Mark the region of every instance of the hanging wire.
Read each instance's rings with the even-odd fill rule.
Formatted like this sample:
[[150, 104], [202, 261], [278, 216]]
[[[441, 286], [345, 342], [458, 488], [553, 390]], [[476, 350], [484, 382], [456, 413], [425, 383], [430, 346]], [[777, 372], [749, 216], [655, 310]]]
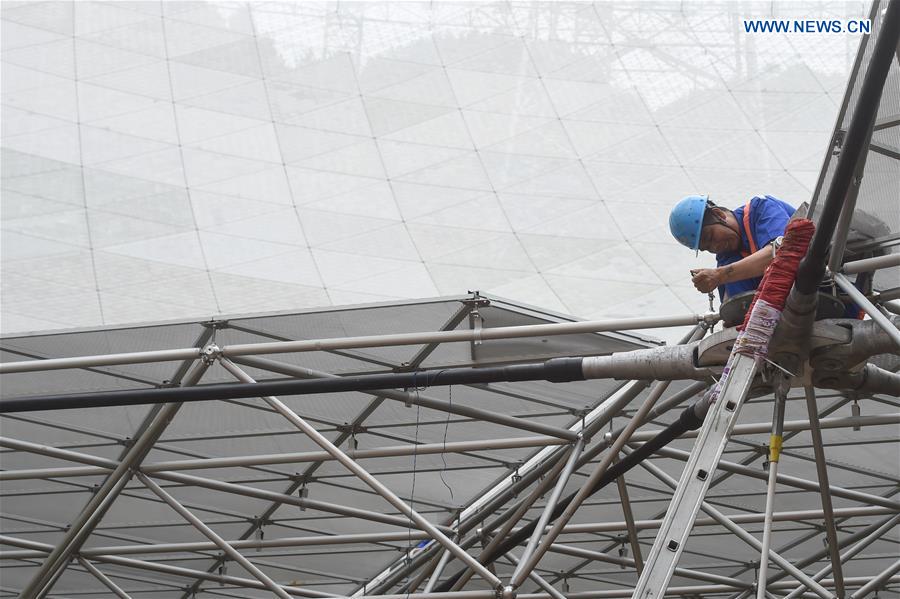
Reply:
[[[416, 406], [416, 414], [414, 438], [414, 446], [412, 454], [412, 480], [410, 496], [410, 509], [415, 510], [414, 504], [417, 468], [417, 455], [420, 420], [420, 406], [418, 405], [419, 395], [419, 388], [416, 382], [414, 372], [413, 386], [417, 401]], [[408, 530], [408, 539], [406, 551], [406, 560], [407, 564], [411, 562], [412, 558], [411, 554], [412, 540], [412, 522], [409, 523]], [[408, 597], [411, 591], [408, 587], [406, 596]]]
[[[445, 422], [445, 428], [443, 438], [443, 451], [441, 452], [441, 456], [443, 467], [439, 473], [440, 479], [449, 492], [450, 496], [451, 502], [455, 502], [454, 491], [444, 478], [444, 474], [447, 468], [446, 455], [446, 448], [450, 418], [451, 414], [448, 410]], [[452, 385], [448, 387], [448, 403], [452, 408]]]

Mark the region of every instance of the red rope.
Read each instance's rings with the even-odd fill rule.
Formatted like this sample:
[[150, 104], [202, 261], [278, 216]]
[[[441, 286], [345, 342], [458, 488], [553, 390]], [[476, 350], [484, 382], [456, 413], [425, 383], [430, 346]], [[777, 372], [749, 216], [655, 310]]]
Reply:
[[800, 261], [805, 255], [816, 227], [810, 219], [797, 219], [789, 223], [786, 229], [783, 243], [776, 256], [766, 269], [761, 283], [747, 312], [743, 323], [737, 328], [742, 331], [747, 324], [757, 301], [761, 299], [779, 311], [783, 310], [787, 298], [794, 281]]

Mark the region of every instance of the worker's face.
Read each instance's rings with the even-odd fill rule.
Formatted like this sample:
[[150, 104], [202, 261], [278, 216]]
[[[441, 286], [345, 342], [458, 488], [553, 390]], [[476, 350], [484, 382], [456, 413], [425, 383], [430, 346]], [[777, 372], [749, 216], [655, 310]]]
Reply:
[[705, 251], [717, 254], [725, 252], [736, 252], [740, 247], [740, 235], [724, 222], [716, 222], [712, 224], [704, 226], [701, 231], [699, 249]]

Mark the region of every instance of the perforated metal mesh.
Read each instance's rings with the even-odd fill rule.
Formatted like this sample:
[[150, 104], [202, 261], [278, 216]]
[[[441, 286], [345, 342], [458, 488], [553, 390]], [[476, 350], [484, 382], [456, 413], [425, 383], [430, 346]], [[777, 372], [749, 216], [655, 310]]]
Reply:
[[[850, 231], [845, 233], [847, 241], [846, 261], [874, 254], [890, 254], [899, 252], [900, 238], [900, 64], [896, 58], [891, 63], [878, 108], [870, 144], [860, 159], [865, 164], [856, 199]], [[857, 67], [851, 75], [844, 100], [844, 107], [836, 124], [832, 145], [826, 154], [819, 181], [811, 202], [814, 219], [819, 216], [834, 175], [842, 142], [856, 107], [859, 94], [871, 61], [875, 38], [880, 30], [886, 1], [875, 1], [872, 11], [872, 35], [863, 39]], [[875, 289], [896, 288], [900, 283], [900, 267], [880, 270], [875, 277]]]

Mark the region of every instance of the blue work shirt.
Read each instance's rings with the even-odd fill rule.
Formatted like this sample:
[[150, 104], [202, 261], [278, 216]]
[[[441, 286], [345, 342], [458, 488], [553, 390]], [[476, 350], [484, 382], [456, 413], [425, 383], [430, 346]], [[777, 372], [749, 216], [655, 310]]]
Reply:
[[[769, 195], [753, 197], [750, 202], [750, 232], [754, 240], [757, 250], [767, 245], [783, 234], [790, 218], [796, 210], [785, 202]], [[738, 261], [743, 258], [742, 251], [747, 255], [751, 252], [749, 240], [746, 235], [743, 221], [745, 204], [732, 211], [738, 223], [741, 240], [741, 251], [733, 252], [724, 252], [716, 255], [717, 266], [721, 267]], [[755, 277], [722, 285], [718, 288], [720, 301], [746, 291], [755, 291], [761, 282], [761, 277]]]

